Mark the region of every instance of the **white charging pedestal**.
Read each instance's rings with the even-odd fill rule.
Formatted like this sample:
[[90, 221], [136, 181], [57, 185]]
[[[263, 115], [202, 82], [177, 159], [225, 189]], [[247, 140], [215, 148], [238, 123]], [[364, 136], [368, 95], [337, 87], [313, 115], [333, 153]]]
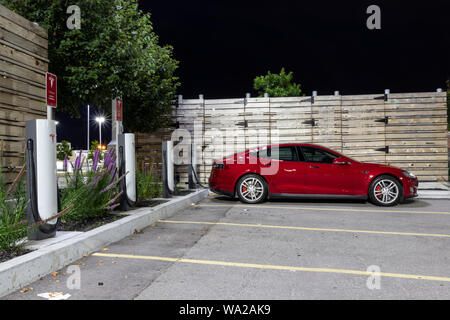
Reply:
[[34, 227], [29, 228], [28, 239], [33, 240], [39, 240], [54, 237], [59, 219], [50, 220], [42, 224], [35, 226], [38, 222], [48, 219], [58, 213], [57, 169], [56, 166], [56, 125], [54, 120], [40, 119], [26, 121], [26, 156], [27, 178], [27, 197], [28, 201], [27, 210], [28, 223]]

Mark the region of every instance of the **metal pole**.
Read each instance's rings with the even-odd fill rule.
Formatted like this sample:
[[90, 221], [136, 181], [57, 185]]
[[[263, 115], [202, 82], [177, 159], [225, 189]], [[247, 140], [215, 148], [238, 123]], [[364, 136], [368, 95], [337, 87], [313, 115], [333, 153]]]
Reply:
[[87, 150], [91, 149], [90, 148], [90, 139], [89, 135], [90, 125], [89, 127], [90, 121], [90, 107], [88, 103], [87, 108]]
[[102, 142], [101, 135], [101, 128], [102, 122], [99, 122], [99, 141], [100, 139], [99, 144], [101, 145], [102, 144], [101, 140]]
[[51, 106], [47, 106], [47, 119], [49, 120], [53, 120], [53, 108]]

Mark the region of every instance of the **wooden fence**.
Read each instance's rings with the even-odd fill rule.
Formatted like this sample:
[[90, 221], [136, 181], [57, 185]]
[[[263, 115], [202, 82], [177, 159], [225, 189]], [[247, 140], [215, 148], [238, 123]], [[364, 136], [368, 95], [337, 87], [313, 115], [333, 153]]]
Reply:
[[[426, 92], [424, 93], [410, 93], [300, 97], [272, 98], [246, 98], [211, 100], [199, 99], [179, 100], [173, 112], [176, 128], [188, 130], [197, 146], [198, 170], [202, 182], [206, 183], [209, 176], [212, 160], [254, 147], [271, 143], [304, 142], [319, 144], [343, 153], [359, 161], [393, 165], [409, 170], [418, 176], [421, 181], [448, 181], [447, 117], [446, 92]], [[166, 129], [152, 135], [144, 134], [137, 134], [138, 162], [141, 169], [161, 162], [161, 141], [170, 139], [172, 129]], [[178, 166], [176, 170], [182, 184], [187, 183], [187, 166]]]
[[6, 181], [10, 181], [20, 167], [24, 164], [25, 146], [25, 121], [27, 120], [46, 117], [45, 92], [45, 73], [48, 69], [48, 58], [47, 51], [48, 41], [47, 31], [6, 8], [0, 5], [0, 149], [1, 165], [5, 173]]

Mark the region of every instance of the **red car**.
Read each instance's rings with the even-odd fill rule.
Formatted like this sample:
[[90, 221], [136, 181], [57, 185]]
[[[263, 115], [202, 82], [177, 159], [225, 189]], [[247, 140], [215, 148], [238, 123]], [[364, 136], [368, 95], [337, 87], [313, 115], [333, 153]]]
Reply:
[[414, 175], [402, 169], [386, 165], [359, 162], [322, 146], [310, 144], [299, 144], [291, 143], [256, 148], [235, 154], [213, 162], [209, 183], [210, 188], [213, 192], [233, 197], [237, 196], [244, 203], [258, 203], [263, 201], [267, 198], [332, 198], [368, 199], [375, 204], [381, 206], [392, 206], [401, 202], [406, 198], [417, 197], [418, 180]]

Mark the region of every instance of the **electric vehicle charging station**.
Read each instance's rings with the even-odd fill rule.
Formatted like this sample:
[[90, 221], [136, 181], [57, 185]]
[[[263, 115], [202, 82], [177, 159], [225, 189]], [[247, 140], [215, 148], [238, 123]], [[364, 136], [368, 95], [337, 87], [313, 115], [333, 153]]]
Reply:
[[164, 141], [162, 144], [162, 164], [163, 168], [162, 173], [163, 187], [162, 194], [163, 198], [170, 198], [175, 192], [175, 179], [174, 172], [173, 149], [173, 141]]
[[[174, 147], [173, 141], [163, 141], [162, 144], [162, 177], [163, 187], [162, 198], [169, 198], [173, 196], [178, 194], [176, 189], [175, 176]], [[195, 144], [191, 143], [187, 145], [187, 155], [177, 155], [177, 159], [182, 161], [178, 164], [184, 165], [188, 164], [188, 189], [195, 189], [197, 185], [200, 185], [196, 172], [196, 167], [197, 163], [196, 159]]]
[[[59, 212], [58, 190], [57, 185], [56, 152], [56, 125], [54, 120], [40, 119], [26, 121], [26, 157], [27, 179], [27, 218], [30, 226], [53, 216]], [[45, 222], [28, 230], [28, 240], [41, 240], [55, 236], [59, 218]]]
[[198, 185], [201, 183], [198, 180], [197, 173], [196, 175], [197, 169], [196, 146], [193, 142], [191, 145], [190, 143], [190, 163], [188, 166], [188, 185], [189, 189], [195, 189], [197, 184]]
[[135, 207], [137, 200], [137, 183], [136, 179], [135, 156], [135, 136], [131, 133], [125, 133], [123, 134], [118, 134], [118, 149], [119, 176], [126, 174], [124, 178], [119, 183], [120, 191], [123, 191], [120, 200], [120, 209], [126, 211]]

